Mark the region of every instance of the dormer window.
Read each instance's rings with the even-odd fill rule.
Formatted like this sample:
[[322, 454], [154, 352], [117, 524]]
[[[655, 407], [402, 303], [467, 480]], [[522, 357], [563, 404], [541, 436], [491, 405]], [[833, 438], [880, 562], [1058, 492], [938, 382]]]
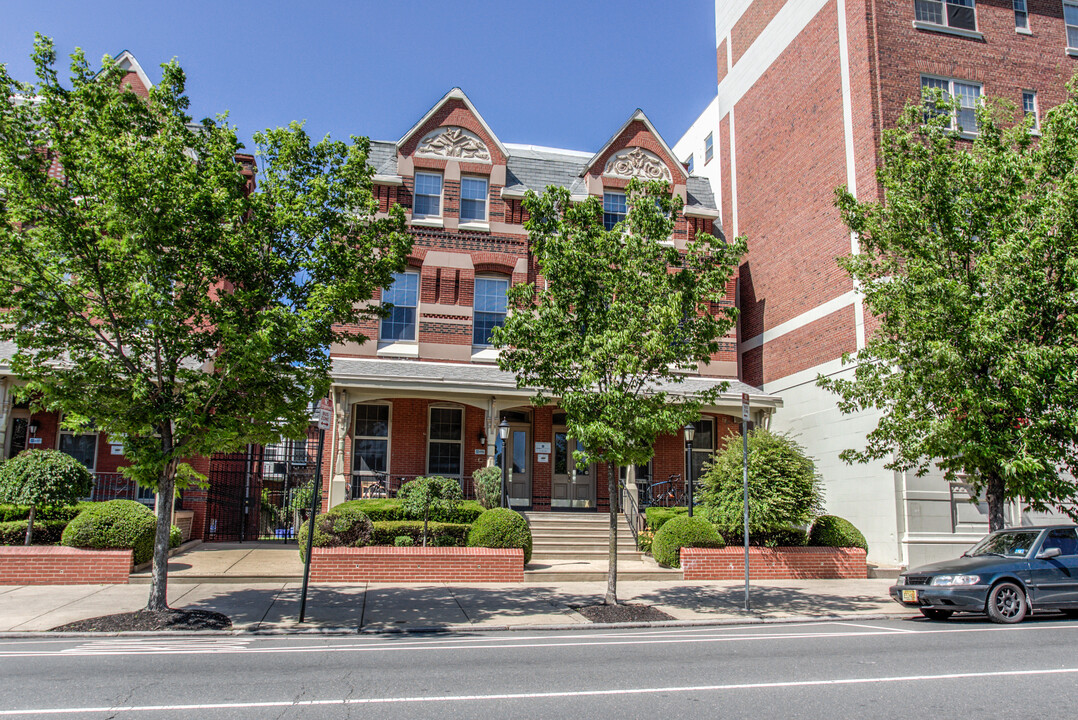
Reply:
[[624, 193], [616, 192], [604, 192], [603, 199], [603, 221], [605, 229], [609, 230], [613, 229], [615, 225], [625, 219], [627, 212], [627, 208], [626, 197]]
[[415, 175], [415, 187], [413, 209], [413, 217], [441, 217], [442, 174], [418, 172]]
[[478, 177], [462, 177], [460, 188], [460, 221], [465, 222], [486, 222], [487, 214], [488, 182], [486, 178]]

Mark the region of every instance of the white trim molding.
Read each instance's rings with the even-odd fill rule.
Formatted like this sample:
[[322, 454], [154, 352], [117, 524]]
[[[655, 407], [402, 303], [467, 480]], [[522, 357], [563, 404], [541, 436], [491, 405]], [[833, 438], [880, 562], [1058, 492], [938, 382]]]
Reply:
[[835, 298], [813, 308], [779, 325], [751, 338], [742, 341], [739, 351], [743, 352], [757, 348], [764, 344], [812, 323], [848, 306], [855, 303], [857, 299], [857, 293], [853, 290]]

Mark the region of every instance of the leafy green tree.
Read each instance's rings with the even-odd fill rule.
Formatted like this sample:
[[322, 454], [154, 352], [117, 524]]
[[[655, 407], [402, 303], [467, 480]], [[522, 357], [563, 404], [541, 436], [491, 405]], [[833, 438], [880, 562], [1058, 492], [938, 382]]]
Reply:
[[85, 467], [71, 456], [56, 450], [33, 450], [24, 452], [0, 465], [0, 502], [8, 502], [29, 507], [25, 545], [31, 545], [36, 508], [47, 505], [61, 506], [74, 504], [79, 498], [90, 496], [93, 485], [93, 476]]
[[174, 62], [164, 65], [162, 81], [143, 98], [121, 86], [124, 71], [106, 56], [101, 72], [92, 72], [80, 50], [73, 55], [67, 88], [58, 79], [52, 42], [39, 36], [34, 49], [37, 84], [15, 82], [0, 65], [0, 251], [1, 337], [18, 345], [11, 368], [26, 381], [22, 394], [40, 407], [63, 412], [67, 426], [90, 425], [122, 440], [132, 465], [123, 472], [158, 495], [153, 577], [147, 610], [166, 609], [166, 570], [171, 510], [176, 489], [203, 481], [184, 460], [305, 434], [310, 401], [324, 396], [329, 387], [329, 343], [364, 338], [353, 328], [378, 311], [363, 304], [402, 267], [410, 244], [399, 208], [376, 220], [365, 140], [312, 142], [300, 125], [257, 133], [260, 179], [253, 190], [236, 155], [242, 146], [224, 117], [191, 125], [183, 71]]
[[454, 512], [463, 500], [461, 489], [457, 480], [437, 476], [416, 478], [401, 487], [398, 497], [406, 514], [423, 519], [423, 529], [422, 546], [427, 547], [429, 517], [432, 510], [441, 510], [448, 514]]
[[[821, 487], [814, 463], [801, 445], [788, 435], [772, 432], [764, 428], [757, 428], [749, 434], [749, 475], [752, 481], [749, 487], [749, 535], [774, 533], [791, 527], [809, 524], [821, 509]], [[743, 450], [741, 438], [730, 438], [703, 474], [701, 500], [704, 509], [700, 514], [716, 524], [726, 536], [741, 536], [743, 532], [744, 505], [743, 466]]]
[[701, 232], [681, 252], [669, 242], [683, 205], [665, 183], [632, 181], [626, 187], [630, 205], [626, 219], [609, 231], [604, 230], [602, 204], [596, 197], [574, 204], [564, 188], [549, 187], [541, 196], [530, 192], [523, 203], [531, 217], [526, 225], [542, 283], [516, 285], [509, 291], [512, 310], [502, 328], [493, 331], [494, 343], [501, 348], [500, 368], [516, 373], [518, 385], [535, 389], [534, 403], [555, 400], [566, 413], [567, 433], [583, 444], [586, 457], [576, 452], [578, 462], [606, 462], [610, 503], [610, 548], [606, 604], [616, 604], [616, 571], [618, 498], [617, 467], [648, 462], [656, 437], [674, 432], [699, 416], [700, 406], [714, 400], [717, 390], [694, 396], [677, 392], [684, 375], [679, 370], [707, 363], [736, 319], [736, 309], [724, 306], [712, 313], [712, 303], [719, 303], [745, 249], [743, 238], [730, 243]]
[[838, 393], [842, 412], [877, 410], [881, 417], [862, 450], [847, 449], [840, 456], [848, 462], [887, 459], [887, 468], [925, 473], [934, 463], [949, 480], [963, 479], [988, 498], [990, 529], [1003, 527], [1005, 502], [1018, 497], [1036, 511], [1055, 507], [1074, 516], [1075, 484], [1063, 471], [1075, 471], [1078, 450], [1078, 172], [1078, 104], [1072, 90], [1066, 102], [1046, 114], [1039, 143], [1031, 133], [1031, 121], [1013, 123], [1013, 111], [996, 101], [978, 111], [979, 132], [971, 144], [948, 128], [954, 108], [937, 96], [926, 100], [930, 107], [908, 106], [896, 128], [885, 132], [878, 178], [883, 198], [860, 201], [842, 187], [836, 193], [843, 219], [860, 240], [860, 253], [839, 261], [862, 290], [867, 309], [880, 324], [857, 356], [853, 378], [820, 378], [819, 385]]

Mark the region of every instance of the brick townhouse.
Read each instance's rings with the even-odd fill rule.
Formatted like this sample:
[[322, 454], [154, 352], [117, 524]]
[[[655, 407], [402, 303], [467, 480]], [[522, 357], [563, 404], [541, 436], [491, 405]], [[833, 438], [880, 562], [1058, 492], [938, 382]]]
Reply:
[[[609, 506], [604, 466], [575, 466], [570, 455], [575, 446], [557, 406], [532, 407], [529, 391], [517, 389], [513, 375], [498, 370], [489, 332], [506, 317], [506, 291], [512, 284], [536, 281], [536, 266], [523, 225], [528, 217], [521, 204], [526, 191], [554, 185], [568, 188], [573, 198], [600, 197], [607, 223], [616, 223], [626, 212], [625, 186], [632, 177], [665, 179], [686, 203], [671, 240], [679, 247], [698, 231], [711, 232], [718, 213], [710, 181], [692, 174], [677, 158], [642, 111], [636, 110], [601, 149], [587, 152], [503, 143], [461, 89], [452, 89], [396, 141], [372, 142], [370, 159], [382, 212], [396, 202], [405, 208], [414, 242], [407, 269], [374, 302], [392, 302], [392, 316], [360, 327], [368, 342], [332, 346], [334, 418], [325, 453], [328, 505], [397, 488], [414, 476], [438, 475], [460, 479], [466, 494], [472, 493], [472, 472], [483, 466], [501, 462], [502, 444], [496, 429], [503, 419], [511, 426], [505, 446], [509, 504], [520, 509], [605, 511]], [[697, 426], [692, 464], [697, 468], [728, 433], [737, 432], [741, 391], [750, 392], [755, 413], [769, 414], [781, 401], [738, 382], [735, 338], [731, 335], [722, 350], [683, 383], [685, 391], [699, 390], [727, 380], [731, 383], [717, 405], [707, 408]], [[681, 435], [659, 438], [651, 464], [625, 471], [629, 485], [685, 478], [685, 453]], [[731, 281], [725, 302], [734, 302], [735, 281]]]
[[[773, 428], [795, 432], [815, 457], [825, 481], [827, 510], [850, 519], [867, 535], [871, 560], [884, 565], [916, 564], [952, 555], [988, 530], [985, 504], [972, 504], [962, 484], [949, 485], [936, 473], [924, 477], [888, 471], [879, 464], [847, 466], [837, 456], [844, 447], [859, 447], [878, 419], [872, 413], [842, 416], [832, 395], [814, 386], [817, 375], [851, 374], [840, 363], [841, 354], [862, 348], [874, 327], [850, 281], [834, 258], [858, 250], [833, 205], [834, 189], [844, 184], [861, 199], [880, 196], [875, 180], [882, 129], [891, 126], [908, 100], [919, 101], [922, 88], [939, 88], [962, 102], [956, 120], [968, 134], [977, 132], [972, 109], [984, 96], [1002, 96], [1035, 118], [1061, 101], [1078, 59], [1078, 2], [1058, 0], [716, 0], [717, 95], [675, 146], [675, 153], [693, 171], [710, 179], [718, 196], [721, 228], [729, 236], [747, 234], [750, 250], [740, 269], [737, 301], [742, 311], [737, 345], [742, 381], [783, 398], [784, 408], [774, 416]], [[1020, 507], [1010, 507], [1009, 522], [1023, 522]]]

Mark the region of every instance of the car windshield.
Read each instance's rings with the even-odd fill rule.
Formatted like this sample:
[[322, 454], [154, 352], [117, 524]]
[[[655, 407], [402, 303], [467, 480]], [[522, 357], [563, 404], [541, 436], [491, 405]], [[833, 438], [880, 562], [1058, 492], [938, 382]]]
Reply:
[[1000, 555], [1012, 557], [1025, 557], [1039, 534], [1039, 531], [1000, 531], [989, 535], [969, 550], [966, 554], [970, 556], [993, 555]]

